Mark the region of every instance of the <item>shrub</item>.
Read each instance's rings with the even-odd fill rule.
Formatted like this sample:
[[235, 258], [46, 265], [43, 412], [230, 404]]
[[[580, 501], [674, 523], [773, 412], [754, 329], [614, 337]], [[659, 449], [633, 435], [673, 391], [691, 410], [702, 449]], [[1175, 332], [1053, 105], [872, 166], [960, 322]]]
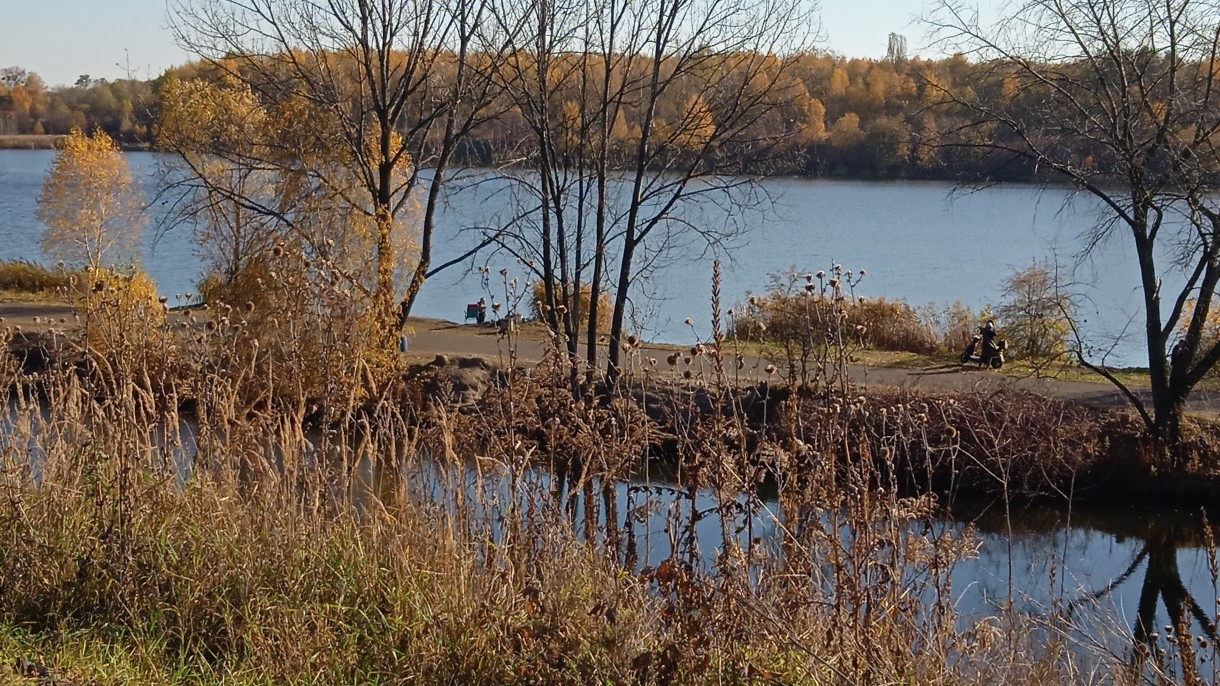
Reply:
[[366, 391], [361, 374], [369, 370], [379, 378], [393, 371], [400, 358], [386, 346], [387, 337], [375, 314], [373, 297], [353, 286], [323, 260], [311, 259], [300, 245], [278, 244], [271, 249], [249, 257], [243, 267], [228, 279], [212, 274], [199, 287], [212, 319], [207, 346], [218, 346], [239, 360], [281, 380], [281, 397], [335, 400], [339, 396]]
[[49, 295], [61, 294], [61, 289], [66, 289], [69, 284], [70, 273], [61, 269], [52, 269], [29, 261], [17, 260], [0, 262], [0, 291], [13, 291], [32, 294]]
[[69, 303], [82, 315], [90, 346], [107, 351], [119, 351], [133, 335], [142, 340], [148, 329], [161, 328], [165, 321], [165, 306], [159, 299], [155, 284], [147, 274], [138, 269], [125, 273], [109, 269], [86, 268], [80, 276], [73, 275], [69, 280]]
[[948, 307], [940, 309], [930, 306], [924, 310], [924, 318], [938, 335], [941, 348], [950, 352], [960, 351], [968, 344], [972, 337], [987, 320], [995, 318], [989, 305], [977, 312], [973, 310], [959, 300]]
[[[608, 293], [604, 290], [599, 293], [598, 300], [598, 312], [597, 329], [603, 331], [610, 329], [612, 314], [612, 304]], [[544, 282], [540, 280], [533, 284], [531, 309], [534, 317], [541, 320], [545, 319], [543, 309], [545, 302], [545, 295]], [[588, 284], [581, 284], [579, 306], [580, 319], [577, 326], [584, 328], [588, 326], [588, 318], [592, 294], [592, 287]], [[574, 298], [570, 295], [566, 304], [569, 309], [574, 309]]]
[[1038, 358], [1051, 358], [1064, 354], [1068, 348], [1068, 337], [1071, 332], [1070, 321], [1074, 309], [1071, 296], [1061, 291], [1054, 268], [1046, 263], [1035, 262], [1026, 268], [1012, 273], [1005, 281], [1003, 302], [997, 311], [997, 317], [1004, 328], [1003, 333], [1010, 349], [1023, 356]]
[[931, 327], [912, 306], [902, 300], [868, 299], [859, 298], [847, 308], [848, 325], [853, 329], [864, 327], [863, 339], [867, 345], [878, 349], [929, 354], [937, 351], [939, 342]]
[[797, 342], [810, 346], [851, 341], [877, 349], [929, 354], [939, 350], [939, 340], [928, 323], [910, 304], [897, 300], [856, 298], [844, 289], [841, 279], [826, 277], [820, 272], [821, 277], [790, 275], [787, 279], [775, 274], [766, 295], [749, 297], [749, 306], [733, 320], [731, 333], [740, 338], [753, 337], [782, 343]]

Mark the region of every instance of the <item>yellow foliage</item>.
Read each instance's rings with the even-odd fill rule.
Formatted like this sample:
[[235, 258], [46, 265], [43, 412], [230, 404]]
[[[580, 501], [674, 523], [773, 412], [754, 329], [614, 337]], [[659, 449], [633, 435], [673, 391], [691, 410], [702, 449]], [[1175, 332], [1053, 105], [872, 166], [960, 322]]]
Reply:
[[829, 81], [829, 91], [832, 96], [841, 96], [846, 93], [850, 84], [850, 78], [846, 71], [839, 67], [835, 67]]
[[163, 146], [188, 154], [211, 149], [241, 150], [260, 138], [254, 134], [266, 124], [266, 114], [249, 87], [229, 79], [216, 83], [200, 79], [181, 80], [172, 76], [166, 79], [161, 91], [162, 112], [157, 129], [157, 137]]
[[860, 118], [855, 112], [847, 112], [836, 121], [829, 134], [831, 144], [838, 146], [849, 146], [859, 142], [863, 135], [860, 126]]
[[337, 270], [307, 257], [299, 244], [287, 244], [251, 256], [239, 272], [227, 279], [213, 273], [199, 288], [215, 320], [209, 334], [223, 338], [243, 358], [266, 368], [261, 373], [291, 384], [293, 394], [316, 398], [337, 394], [359, 394], [365, 391], [359, 369], [368, 369], [380, 378], [399, 360], [384, 343], [385, 335], [374, 300], [343, 278]]
[[138, 270], [126, 273], [104, 268], [98, 269], [88, 268], [78, 276], [70, 276], [69, 301], [77, 311], [86, 332], [88, 346], [92, 351], [105, 354], [127, 354], [144, 347], [152, 340], [164, 340], [168, 335], [164, 328], [166, 307], [159, 299], [155, 284], [147, 274]]
[[64, 142], [43, 185], [38, 201], [38, 218], [46, 227], [40, 243], [44, 252], [73, 266], [86, 266], [96, 269], [113, 266], [133, 257], [133, 249], [143, 231], [142, 196], [129, 171], [126, 159], [113, 140], [99, 129], [90, 137], [78, 129], [73, 129]]
[[716, 132], [716, 127], [711, 110], [700, 96], [696, 95], [688, 99], [679, 114], [671, 121], [663, 120], [658, 122], [655, 130], [662, 145], [670, 146], [686, 152], [698, 152], [712, 139]]
[[825, 123], [826, 108], [819, 99], [810, 98], [802, 109], [801, 143], [806, 144], [822, 141], [827, 137], [827, 131]]
[[[612, 306], [609, 295], [606, 291], [600, 291], [598, 299], [598, 329], [602, 331], [608, 331], [612, 313]], [[532, 312], [534, 317], [540, 320], [545, 320], [543, 309], [545, 302], [545, 295], [544, 282], [540, 280], [533, 284]], [[588, 284], [582, 284], [579, 301], [580, 313], [579, 327], [587, 327], [592, 294], [592, 287]], [[569, 296], [567, 305], [570, 309], [573, 305], [573, 298]], [[558, 291], [556, 291], [557, 300], [560, 300]]]
[[[1207, 315], [1203, 326], [1200, 350], [1205, 351], [1220, 341], [1220, 309], [1213, 304]], [[1192, 299], [1186, 303], [1176, 331], [1179, 338], [1184, 338], [1194, 316], [1197, 301]], [[1209, 374], [1213, 376], [1220, 374], [1220, 366], [1212, 368]]]
[[570, 100], [564, 102], [560, 119], [560, 123], [564, 145], [567, 150], [574, 151], [578, 149], [582, 142], [582, 133], [583, 115], [578, 103]]
[[683, 123], [683, 134], [679, 141], [680, 147], [691, 149], [701, 148], [706, 145], [716, 133], [716, 127], [711, 109], [701, 97], [696, 96], [687, 101]]
[[[266, 276], [251, 251], [265, 251], [277, 243], [298, 249], [325, 272], [336, 271], [344, 283], [363, 293], [376, 293], [383, 325], [403, 284], [397, 283], [413, 265], [412, 257], [418, 254], [418, 202], [401, 196], [410, 185], [413, 161], [403, 137], [393, 130], [388, 137], [374, 124], [350, 132], [336, 121], [337, 113], [300, 94], [288, 93], [264, 105], [248, 85], [226, 76], [213, 81], [168, 79], [162, 93], [165, 106], [158, 131], [164, 144], [185, 157], [208, 191], [204, 227], [198, 237], [216, 269], [230, 285]], [[378, 188], [384, 166], [390, 166], [390, 204], [383, 204]], [[253, 212], [231, 199], [250, 199], [270, 210]], [[261, 171], [253, 173], [244, 160], [266, 160]], [[319, 270], [301, 269], [298, 278], [311, 279]]]

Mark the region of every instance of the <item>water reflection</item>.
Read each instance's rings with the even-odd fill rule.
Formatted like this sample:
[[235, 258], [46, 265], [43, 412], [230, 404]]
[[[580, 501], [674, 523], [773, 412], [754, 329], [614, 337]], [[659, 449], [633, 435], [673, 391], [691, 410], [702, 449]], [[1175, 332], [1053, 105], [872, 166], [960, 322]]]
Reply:
[[[931, 524], [937, 530], [960, 534], [971, 528], [980, 543], [977, 557], [959, 562], [952, 572], [953, 602], [965, 623], [1006, 611], [1027, 619], [1027, 625], [1050, 636], [1070, 634], [1113, 655], [1141, 656], [1139, 647], [1164, 648], [1170, 643], [1164, 628], [1185, 619], [1193, 636], [1215, 639], [1216, 561], [1202, 514], [1194, 510], [1157, 509], [1151, 506], [1030, 506], [1007, 511], [997, 504], [990, 507], [958, 507]], [[473, 519], [498, 518], [514, 507], [536, 514], [548, 509], [570, 523], [575, 532], [617, 553], [625, 566], [638, 571], [672, 558], [711, 568], [728, 546], [774, 555], [784, 550], [785, 520], [781, 505], [773, 496], [719, 498], [714, 492], [683, 487], [672, 473], [657, 470], [608, 485], [582, 478], [578, 473], [534, 467], [515, 469], [510, 464], [488, 459], [449, 461], [417, 455], [400, 459], [401, 471], [371, 470], [368, 492], [385, 501], [400, 487], [414, 500], [458, 510], [466, 507]], [[392, 475], [396, 485], [388, 488], [384, 480]], [[452, 496], [462, 492], [460, 505]]]
[[1216, 634], [1217, 562], [1210, 519], [1198, 510], [1143, 506], [1092, 506], [1084, 508], [1029, 507], [1005, 516], [1003, 508], [958, 508], [958, 518], [974, 523], [983, 539], [979, 557], [958, 567], [959, 579], [973, 588], [963, 598], [969, 613], [1010, 604], [1020, 612], [1045, 619], [1048, 626], [1057, 616], [1074, 627], [1092, 632], [1089, 640], [1103, 643], [1117, 654], [1130, 653], [1135, 664], [1171, 644], [1171, 634], [1183, 628], [1196, 638], [1210, 638], [1207, 663], [1213, 663]]
[[[638, 571], [674, 559], [714, 566], [728, 546], [773, 555], [785, 552], [784, 512], [774, 495], [726, 495], [682, 486], [674, 474], [653, 467], [629, 480], [603, 483], [585, 477], [578, 471], [496, 459], [424, 453], [408, 436], [384, 436], [384, 432], [358, 431], [331, 437], [315, 433], [302, 436], [293, 456], [272, 451], [252, 457], [240, 480], [256, 483], [263, 468], [289, 473], [294, 465], [331, 465], [332, 497], [365, 512], [410, 506], [439, 509], [459, 523], [458, 531], [499, 541], [508, 534], [504, 522], [566, 522], [583, 537], [616, 552], [625, 567]], [[1185, 621], [1194, 636], [1209, 638], [1214, 652], [1216, 633], [1217, 563], [1211, 536], [1199, 511], [1129, 507], [1027, 507], [1009, 510], [996, 503], [989, 507], [959, 507], [931, 524], [939, 530], [960, 533], [971, 527], [980, 541], [978, 556], [957, 564], [952, 575], [953, 605], [966, 622], [1000, 611], [1011, 611], [1050, 632], [1071, 630], [1117, 655], [1140, 656], [1170, 645], [1165, 626]], [[177, 433], [166, 432], [156, 438], [184, 481], [214, 462], [208, 450], [230, 450], [230, 437], [216, 437], [185, 421]], [[10, 405], [8, 416], [0, 419], [0, 452], [25, 455], [37, 471], [37, 428], [25, 425], [47, 420], [46, 413]]]
[[1188, 616], [1195, 621], [1198, 631], [1215, 640], [1216, 628], [1206, 612], [1185, 587], [1178, 564], [1178, 550], [1183, 547], [1184, 537], [1172, 526], [1153, 526], [1138, 557], [1146, 557], [1147, 562], [1144, 580], [1141, 588], [1137, 619], [1133, 631], [1135, 642], [1152, 646], [1155, 642], [1158, 596], [1162, 602], [1168, 616], [1179, 626], [1189, 622]]

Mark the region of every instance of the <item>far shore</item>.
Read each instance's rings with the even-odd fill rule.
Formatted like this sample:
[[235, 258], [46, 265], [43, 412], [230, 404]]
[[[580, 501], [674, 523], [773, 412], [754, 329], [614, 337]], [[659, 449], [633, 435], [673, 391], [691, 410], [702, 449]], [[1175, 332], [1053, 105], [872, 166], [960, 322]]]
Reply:
[[0, 149], [12, 149], [43, 150], [56, 149], [66, 136], [62, 135], [0, 135]]
[[[16, 134], [12, 135], [0, 135], [0, 150], [57, 150], [66, 136], [62, 134], [44, 134], [40, 135], [28, 134]], [[120, 142], [120, 148], [125, 151], [143, 151], [151, 149], [151, 145], [147, 143], [134, 144], [127, 144]]]

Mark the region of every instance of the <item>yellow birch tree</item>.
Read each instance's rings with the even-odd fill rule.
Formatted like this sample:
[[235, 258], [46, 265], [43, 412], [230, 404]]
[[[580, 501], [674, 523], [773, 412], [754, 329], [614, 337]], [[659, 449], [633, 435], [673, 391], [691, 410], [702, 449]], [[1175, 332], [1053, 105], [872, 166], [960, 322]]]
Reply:
[[142, 195], [129, 170], [126, 159], [113, 140], [100, 129], [90, 136], [74, 128], [64, 142], [43, 185], [38, 201], [38, 218], [46, 227], [41, 239], [42, 252], [75, 267], [88, 267], [95, 270], [116, 265], [133, 257], [135, 247], [143, 229]]

